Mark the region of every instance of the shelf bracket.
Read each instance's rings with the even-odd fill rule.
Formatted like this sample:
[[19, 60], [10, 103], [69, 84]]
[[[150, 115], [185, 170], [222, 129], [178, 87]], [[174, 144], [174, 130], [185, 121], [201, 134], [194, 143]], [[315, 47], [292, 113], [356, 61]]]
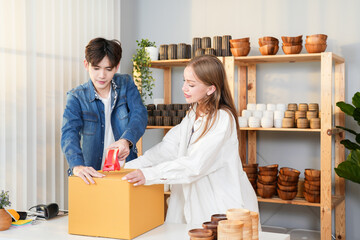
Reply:
[[343, 134], [344, 132], [344, 130], [336, 128], [332, 128], [334, 129], [328, 129], [327, 131], [327, 135], [331, 136], [332, 135], [339, 134]]

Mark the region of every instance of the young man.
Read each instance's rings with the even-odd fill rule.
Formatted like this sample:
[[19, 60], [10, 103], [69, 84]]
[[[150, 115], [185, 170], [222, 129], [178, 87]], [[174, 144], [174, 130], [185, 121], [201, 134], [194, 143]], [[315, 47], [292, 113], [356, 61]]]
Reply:
[[97, 38], [90, 41], [85, 50], [85, 56], [84, 65], [89, 73], [90, 77], [89, 81], [73, 89], [67, 93], [67, 103], [64, 111], [61, 141], [61, 146], [69, 165], [68, 175], [73, 174], [82, 178], [87, 184], [94, 183], [92, 177], [103, 177], [104, 175], [96, 171], [101, 169], [103, 165], [108, 148], [118, 148], [119, 152], [118, 157], [120, 161], [124, 160], [129, 161], [137, 157], [136, 143], [144, 133], [147, 123], [147, 111], [142, 102], [139, 92], [132, 79], [129, 75], [116, 73], [119, 67], [122, 53], [121, 43], [116, 40], [108, 40], [101, 38]]

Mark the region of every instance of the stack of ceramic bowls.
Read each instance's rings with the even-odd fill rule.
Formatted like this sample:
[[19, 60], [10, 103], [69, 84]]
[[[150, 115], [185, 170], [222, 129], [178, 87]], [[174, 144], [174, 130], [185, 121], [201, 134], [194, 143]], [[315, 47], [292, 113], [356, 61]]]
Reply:
[[247, 127], [248, 127], [248, 118], [245, 116], [241, 116], [243, 117], [238, 117], [239, 125], [240, 128]]
[[301, 52], [302, 48], [302, 35], [295, 37], [291, 37], [283, 36], [281, 37], [283, 42], [283, 44], [282, 48], [284, 53], [287, 54], [298, 54]]
[[320, 170], [312, 169], [305, 169], [305, 174], [304, 191], [304, 195], [305, 199], [309, 202], [316, 203], [320, 203], [320, 180], [321, 172]]
[[223, 220], [218, 222], [218, 240], [223, 240], [234, 239], [238, 240], [249, 239], [247, 238], [243, 238], [243, 231], [244, 223], [243, 221], [233, 220]]
[[278, 43], [279, 45], [279, 41], [278, 39], [274, 37], [267, 36], [265, 37], [259, 38], [259, 46], [260, 46], [259, 50], [262, 55], [276, 55], [276, 52], [277, 54], [279, 48]]
[[297, 188], [299, 179], [300, 171], [297, 170], [292, 168], [284, 167], [280, 169], [278, 180], [278, 189], [277, 191], [280, 198], [284, 200], [291, 200], [295, 198], [297, 194]]
[[242, 236], [243, 234], [243, 239], [252, 239], [252, 221], [250, 211], [246, 209], [236, 208], [237, 209], [228, 209], [227, 212], [227, 219], [231, 221], [231, 220], [236, 221], [241, 221], [245, 224], [243, 226], [243, 231]]
[[274, 124], [275, 128], [282, 128], [282, 121], [284, 117], [284, 113], [286, 112], [280, 110], [276, 110], [275, 112], [274, 110]]
[[245, 173], [246, 173], [248, 178], [254, 189], [255, 191], [256, 189], [256, 183], [258, 176], [258, 164], [243, 164], [243, 169]]
[[255, 128], [259, 128], [261, 126], [260, 122], [260, 118], [256, 117], [251, 117], [248, 119], [248, 123], [249, 127]]
[[257, 192], [260, 197], [265, 198], [271, 198], [276, 192], [276, 188], [278, 169], [278, 164], [274, 164], [272, 165], [271, 165], [259, 167], [258, 177], [257, 186]]
[[199, 240], [197, 239], [206, 240], [213, 240], [214, 238], [212, 230], [208, 229], [203, 229], [197, 228], [199, 229], [192, 229], [188, 231], [188, 235], [190, 236], [190, 240]]
[[327, 37], [327, 35], [323, 34], [316, 34], [314, 35], [306, 36], [306, 40], [305, 47], [308, 53], [320, 53], [325, 51], [327, 46], [327, 41], [326, 43]]
[[230, 49], [232, 53], [233, 56], [238, 57], [243, 56], [247, 56], [249, 53], [250, 49], [250, 45], [249, 38], [243, 38], [239, 39], [231, 39], [229, 40], [230, 44]]

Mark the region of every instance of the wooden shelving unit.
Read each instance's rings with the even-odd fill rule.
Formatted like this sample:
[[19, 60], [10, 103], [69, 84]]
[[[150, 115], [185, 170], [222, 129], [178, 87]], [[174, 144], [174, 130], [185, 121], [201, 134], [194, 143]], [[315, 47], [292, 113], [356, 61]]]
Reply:
[[[246, 103], [256, 103], [256, 64], [279, 63], [314, 62], [320, 62], [321, 80], [321, 129], [284, 129], [242, 128], [240, 144], [240, 153], [242, 161], [246, 161], [246, 154], [248, 157], [248, 163], [256, 163], [256, 137], [257, 131], [273, 131], [316, 132], [320, 132], [321, 160], [321, 202], [318, 204], [313, 204], [301, 199], [297, 198], [291, 201], [285, 201], [278, 198], [265, 199], [259, 198], [259, 202], [265, 202], [319, 207], [321, 215], [321, 239], [325, 240], [331, 239], [332, 231], [332, 209], [335, 209], [335, 233], [336, 239], [345, 239], [345, 184], [344, 180], [335, 175], [335, 182], [332, 181], [332, 159], [335, 158], [335, 166], [345, 160], [345, 152], [344, 147], [339, 143], [344, 137], [343, 132], [333, 128], [337, 125], [344, 125], [345, 116], [338, 107], [334, 109], [334, 121], [333, 123], [332, 107], [339, 101], [344, 101], [345, 97], [345, 59], [330, 52], [323, 52], [325, 53], [313, 54], [286, 55], [239, 57], [230, 57], [225, 60], [234, 63], [238, 68], [237, 72], [238, 76], [238, 100], [239, 112], [246, 108]], [[332, 186], [333, 182], [335, 186], [335, 194], [332, 194]], [[334, 136], [335, 143], [332, 142]]]
[[[321, 203], [309, 203], [303, 198], [296, 198], [290, 201], [285, 201], [276, 197], [268, 199], [258, 198], [259, 202], [308, 206], [320, 208], [321, 218], [321, 239], [326, 240], [331, 239], [332, 231], [332, 220], [333, 218], [332, 209], [335, 209], [335, 233], [336, 239], [342, 240], [346, 239], [345, 228], [345, 180], [335, 175], [335, 181], [332, 181], [332, 159], [335, 159], [335, 166], [345, 160], [345, 148], [339, 143], [344, 137], [343, 131], [337, 129], [333, 126], [345, 124], [345, 117], [339, 108], [335, 108], [332, 113], [332, 107], [339, 101], [344, 101], [345, 97], [345, 59], [330, 52], [323, 53], [315, 54], [281, 55], [267, 56], [229, 57], [218, 57], [223, 63], [226, 71], [228, 82], [233, 94], [237, 91], [237, 98], [239, 114], [245, 108], [247, 103], [256, 103], [256, 64], [277, 63], [320, 62], [321, 80], [321, 129], [275, 128], [241, 128], [240, 151], [240, 156], [243, 162], [246, 162], [246, 155], [248, 163], [256, 163], [256, 139], [257, 131], [292, 132], [307, 132], [315, 134], [320, 134], [321, 156]], [[171, 73], [172, 67], [178, 67], [185, 66], [191, 60], [187, 59], [173, 60], [153, 61], [151, 67], [164, 70], [164, 103], [167, 104], [171, 103]], [[148, 126], [148, 129], [164, 129], [165, 134], [171, 127], [166, 126]], [[140, 154], [142, 153], [142, 140], [137, 144]], [[238, 80], [238, 85], [235, 90], [235, 74], [237, 74]], [[332, 183], [335, 187], [335, 191], [332, 194]], [[170, 195], [167, 191], [166, 196]], [[237, 71], [234, 70], [237, 65]], [[333, 136], [335, 140], [333, 145]], [[334, 85], [332, 80], [334, 77]]]

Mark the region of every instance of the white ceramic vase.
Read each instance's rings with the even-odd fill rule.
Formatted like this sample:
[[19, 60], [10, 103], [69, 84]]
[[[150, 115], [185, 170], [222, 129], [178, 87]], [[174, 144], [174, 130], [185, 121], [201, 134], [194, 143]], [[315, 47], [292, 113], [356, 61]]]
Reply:
[[159, 52], [157, 48], [155, 47], [145, 47], [145, 49], [148, 53], [150, 57], [151, 61], [155, 61], [158, 60], [158, 56]]

